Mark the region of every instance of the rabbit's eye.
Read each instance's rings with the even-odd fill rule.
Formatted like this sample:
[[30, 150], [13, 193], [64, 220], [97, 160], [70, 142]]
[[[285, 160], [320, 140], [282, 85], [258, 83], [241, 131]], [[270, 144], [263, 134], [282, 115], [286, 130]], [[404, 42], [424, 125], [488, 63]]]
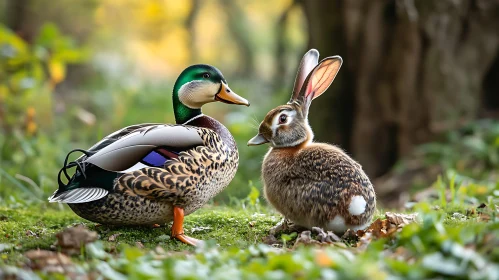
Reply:
[[280, 114], [279, 120], [279, 124], [282, 124], [286, 123], [287, 119], [287, 115], [283, 114], [281, 116]]
[[203, 78], [207, 78], [206, 79], [210, 78], [210, 74], [208, 73], [204, 73], [203, 76]]

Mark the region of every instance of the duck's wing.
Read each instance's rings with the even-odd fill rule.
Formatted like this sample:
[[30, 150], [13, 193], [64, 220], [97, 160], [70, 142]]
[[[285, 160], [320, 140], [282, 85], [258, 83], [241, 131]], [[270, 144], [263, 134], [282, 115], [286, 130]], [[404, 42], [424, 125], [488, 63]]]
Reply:
[[[139, 129], [146, 127], [161, 125], [163, 125], [164, 124], [156, 123], [145, 123], [143, 124], [139, 124], [133, 125], [123, 128], [108, 135], [88, 149], [88, 152], [92, 153], [96, 152], [113, 143], [118, 140], [124, 136], [129, 134]], [[76, 160], [80, 160], [83, 158], [87, 156], [83, 155], [81, 157]]]
[[112, 180], [123, 174], [149, 167], [163, 167], [167, 162], [177, 158], [179, 153], [204, 144], [197, 128], [188, 126], [157, 124], [143, 124], [125, 128], [111, 134], [93, 146], [81, 157], [73, 163], [66, 164], [58, 175], [65, 174], [68, 167], [78, 166], [76, 173], [66, 185], [59, 179], [59, 189], [49, 198], [49, 202], [82, 203], [97, 200], [107, 195], [110, 190], [99, 187], [95, 187], [93, 177], [106, 177], [106, 183], [110, 177], [111, 182], [102, 185], [112, 186]]
[[[223, 142], [217, 133], [209, 129], [201, 128], [197, 128], [204, 141], [204, 144], [180, 153], [177, 159], [172, 161], [167, 161], [163, 168], [149, 167], [144, 168], [132, 172], [128, 172], [115, 181], [115, 189], [121, 192], [125, 192], [132, 196], [137, 195], [153, 200], [167, 201], [177, 205], [188, 204], [192, 196], [199, 196], [199, 187], [202, 181], [211, 181], [212, 171], [217, 169], [224, 170], [235, 164], [237, 169], [237, 164], [230, 160], [230, 150]], [[209, 190], [205, 189], [206, 195], [215, 195]]]
[[175, 158], [180, 151], [186, 150], [203, 144], [203, 140], [198, 133], [197, 129], [193, 127], [177, 125], [168, 125], [163, 124], [159, 125], [144, 126], [136, 129], [113, 142], [101, 148], [96, 152], [83, 160], [83, 162], [92, 164], [105, 170], [119, 172], [129, 172], [148, 167], [156, 167], [163, 166], [168, 159]]

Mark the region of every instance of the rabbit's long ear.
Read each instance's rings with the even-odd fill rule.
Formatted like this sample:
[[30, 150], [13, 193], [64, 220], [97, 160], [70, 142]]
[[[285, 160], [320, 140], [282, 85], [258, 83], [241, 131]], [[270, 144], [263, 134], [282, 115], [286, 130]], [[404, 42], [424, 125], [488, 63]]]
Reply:
[[307, 77], [314, 68], [318, 63], [319, 53], [316, 49], [310, 49], [303, 57], [300, 63], [294, 85], [293, 93], [291, 97], [290, 103], [298, 98], [303, 85]]
[[306, 79], [302, 88], [298, 96], [297, 100], [302, 104], [305, 115], [309, 114], [308, 113], [308, 108], [310, 105], [312, 100], [316, 98], [325, 92], [331, 84], [335, 78], [342, 64], [342, 58], [339, 56], [332, 56], [324, 59], [313, 69]]

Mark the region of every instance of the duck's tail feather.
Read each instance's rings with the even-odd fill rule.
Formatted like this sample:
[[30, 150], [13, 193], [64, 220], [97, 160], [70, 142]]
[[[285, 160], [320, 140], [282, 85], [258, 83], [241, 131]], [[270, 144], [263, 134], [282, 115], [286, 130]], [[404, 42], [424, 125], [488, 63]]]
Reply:
[[108, 191], [104, 189], [100, 188], [77, 188], [59, 193], [57, 191], [48, 199], [51, 203], [55, 202], [64, 203], [83, 203], [97, 200], [107, 195]]
[[[70, 201], [75, 199], [71, 195], [76, 189], [72, 190], [68, 190], [68, 187], [71, 183], [72, 178], [68, 174], [67, 170], [71, 168], [76, 167], [76, 172], [80, 172], [85, 178], [86, 176], [85, 171], [86, 167], [86, 163], [84, 163], [82, 159], [90, 156], [94, 153], [81, 149], [74, 149], [68, 153], [64, 161], [64, 164], [58, 174], [58, 190], [49, 198], [49, 202], [65, 202], [65, 197]], [[75, 152], [80, 152], [85, 155], [74, 161], [68, 163], [70, 155]], [[62, 178], [63, 174], [65, 178], [66, 176], [67, 183], [63, 183]], [[94, 197], [91, 193], [87, 193], [86, 197], [92, 198]], [[98, 196], [102, 194], [98, 191], [95, 195]], [[107, 190], [104, 190], [106, 193], [107, 195]], [[87, 189], [92, 189], [91, 187]]]
[[[63, 167], [61, 169], [58, 174], [58, 179], [59, 189], [64, 188], [68, 185], [71, 179], [71, 178], [67, 172], [67, 169], [69, 169], [73, 167], [77, 167], [77, 170], [79, 170], [85, 178], [85, 164], [81, 159], [83, 158], [81, 157], [74, 161], [68, 163], [69, 156], [73, 153], [76, 152], [81, 152], [87, 157], [91, 156], [93, 153], [86, 150], [80, 149], [74, 149], [68, 153], [65, 159]], [[63, 173], [68, 181], [68, 184], [64, 184], [61, 179], [61, 177]]]

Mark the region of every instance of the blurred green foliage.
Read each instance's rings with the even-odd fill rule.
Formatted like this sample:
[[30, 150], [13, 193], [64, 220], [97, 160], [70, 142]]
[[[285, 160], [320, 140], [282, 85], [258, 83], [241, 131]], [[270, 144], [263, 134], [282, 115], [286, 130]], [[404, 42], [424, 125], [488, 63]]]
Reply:
[[57, 138], [53, 133], [54, 129], [53, 117], [54, 97], [54, 87], [65, 79], [67, 65], [83, 62], [88, 55], [85, 50], [76, 46], [75, 42], [68, 37], [61, 34], [56, 26], [52, 24], [42, 26], [38, 35], [32, 44], [28, 44], [4, 26], [0, 24], [0, 175], [0, 196], [4, 196], [8, 193], [17, 194], [11, 190], [21, 187], [26, 182], [20, 183], [19, 179], [26, 181], [37, 198], [44, 193], [36, 185], [40, 186], [45, 190], [53, 186], [55, 181], [51, 173], [56, 169], [58, 164], [55, 159], [63, 153], [65, 134], [61, 133]]
[[33, 121], [37, 111], [37, 107], [43, 110], [42, 120], [49, 125], [51, 120], [50, 116], [52, 109], [52, 94], [55, 86], [64, 80], [66, 76], [66, 68], [68, 63], [81, 63], [86, 57], [84, 50], [76, 47], [74, 42], [69, 37], [61, 35], [58, 28], [52, 24], [45, 24], [41, 29], [33, 44], [28, 44], [3, 25], [0, 25], [0, 96], [3, 108], [2, 127], [4, 133], [24, 128], [23, 134], [33, 136], [37, 130], [37, 124]]
[[469, 124], [458, 130], [448, 132], [442, 141], [425, 144], [419, 147], [417, 153], [422, 156], [427, 164], [437, 164], [442, 166], [444, 170], [451, 169], [456, 170], [461, 174], [470, 176], [476, 178], [483, 178], [499, 174], [490, 171], [499, 170], [499, 121], [488, 119], [482, 119]]

